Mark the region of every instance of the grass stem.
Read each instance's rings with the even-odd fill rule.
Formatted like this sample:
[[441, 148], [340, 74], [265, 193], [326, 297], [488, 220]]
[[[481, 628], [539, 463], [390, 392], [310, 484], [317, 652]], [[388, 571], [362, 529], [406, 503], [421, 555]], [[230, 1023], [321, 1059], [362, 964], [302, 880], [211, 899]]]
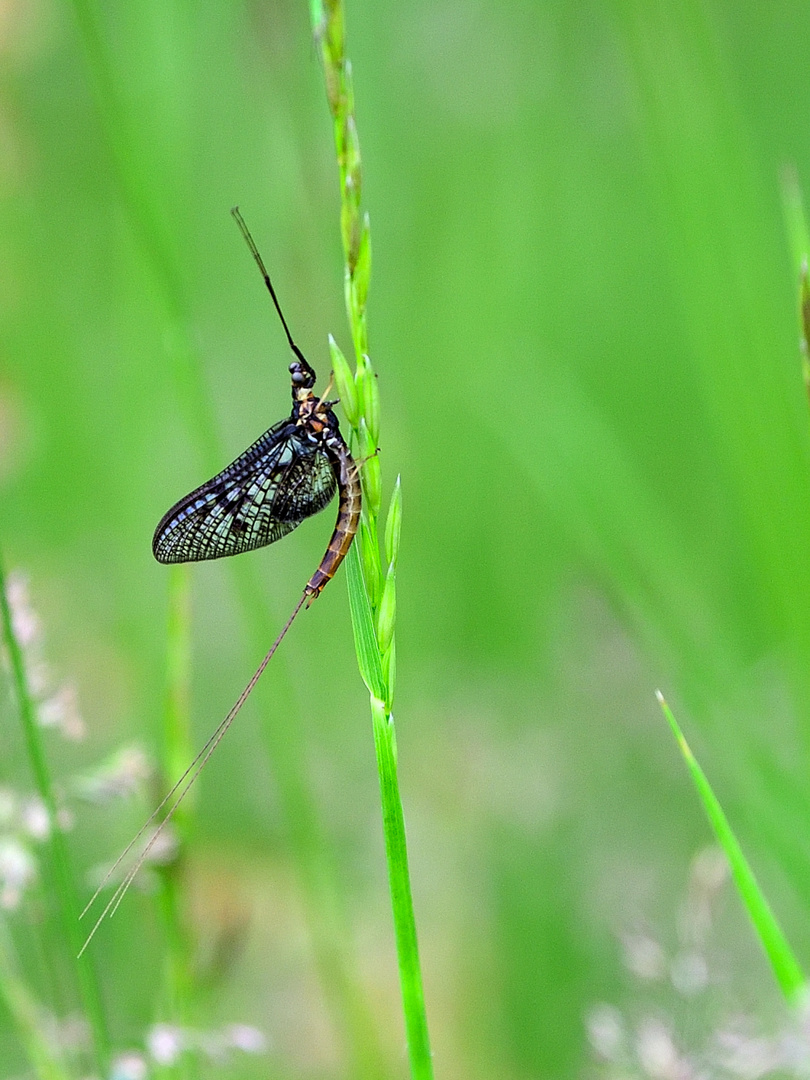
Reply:
[[341, 199], [340, 220], [345, 262], [345, 298], [356, 362], [354, 375], [334, 340], [330, 340], [335, 379], [352, 431], [352, 440], [362, 464], [363, 520], [347, 561], [347, 578], [352, 622], [359, 668], [370, 694], [372, 722], [380, 786], [383, 826], [405, 1025], [413, 1080], [432, 1080], [433, 1072], [410, 880], [403, 811], [398, 782], [395, 730], [392, 709], [395, 674], [396, 569], [401, 521], [401, 494], [398, 480], [388, 510], [385, 551], [387, 567], [383, 567], [378, 526], [381, 497], [380, 463], [376, 451], [379, 432], [379, 395], [376, 375], [369, 360], [366, 309], [371, 263], [369, 215], [361, 213], [362, 172], [350, 63], [345, 55], [345, 12], [342, 0], [311, 0], [312, 29], [323, 60], [327, 97], [333, 120]]

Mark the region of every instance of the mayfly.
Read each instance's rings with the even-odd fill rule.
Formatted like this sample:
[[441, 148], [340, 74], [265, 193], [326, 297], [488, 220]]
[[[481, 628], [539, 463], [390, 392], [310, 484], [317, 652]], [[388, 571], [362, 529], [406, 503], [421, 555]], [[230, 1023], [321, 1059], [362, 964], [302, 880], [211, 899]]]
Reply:
[[280, 319], [294, 359], [290, 366], [293, 405], [291, 415], [273, 426], [226, 468], [176, 503], [161, 519], [153, 536], [153, 554], [159, 562], [168, 564], [222, 558], [263, 547], [285, 536], [308, 517], [323, 509], [338, 491], [339, 503], [336, 525], [323, 558], [305, 586], [300, 600], [238, 699], [202, 749], [112, 867], [82, 914], [87, 912], [107, 882], [148, 828], [158, 819], [157, 827], [103, 910], [84, 945], [82, 953], [106, 915], [114, 913], [160, 833], [222, 739], [264, 671], [305, 602], [309, 605], [331, 580], [346, 555], [358, 529], [361, 510], [361, 488], [357, 467], [343, 438], [332, 406], [338, 403], [312, 393], [317, 375], [293, 340], [265, 265], [237, 207], [231, 211], [260, 271]]

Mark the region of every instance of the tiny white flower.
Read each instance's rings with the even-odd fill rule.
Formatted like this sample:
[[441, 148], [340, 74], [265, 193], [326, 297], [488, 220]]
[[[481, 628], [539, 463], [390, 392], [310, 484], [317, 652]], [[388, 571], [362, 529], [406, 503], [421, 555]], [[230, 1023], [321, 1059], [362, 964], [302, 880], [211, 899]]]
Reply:
[[89, 801], [101, 803], [117, 798], [128, 797], [138, 792], [149, 779], [154, 771], [151, 762], [143, 749], [137, 746], [126, 746], [105, 761], [92, 773], [81, 778], [76, 784], [76, 789], [81, 796]]
[[40, 723], [43, 727], [57, 728], [64, 737], [73, 741], [80, 741], [85, 735], [85, 726], [79, 712], [77, 692], [73, 685], [65, 683], [56, 692], [38, 705], [38, 715]]
[[7, 576], [6, 589], [9, 606], [11, 611], [14, 634], [22, 650], [29, 647], [38, 639], [40, 632], [40, 622], [32, 607], [29, 594], [27, 577], [19, 571], [13, 571]]
[[708, 965], [704, 956], [697, 952], [681, 952], [673, 961], [670, 968], [670, 978], [675, 989], [685, 997], [692, 996], [702, 991], [707, 987], [709, 979]]
[[176, 1063], [186, 1046], [186, 1040], [183, 1030], [173, 1025], [165, 1024], [157, 1024], [147, 1034], [147, 1046], [152, 1059], [159, 1065], [171, 1065]]
[[32, 796], [25, 800], [20, 808], [20, 819], [23, 830], [30, 838], [40, 842], [45, 840], [49, 837], [51, 830], [50, 818], [46, 807], [40, 798]]
[[666, 970], [666, 958], [663, 949], [659, 943], [649, 935], [640, 933], [634, 934], [625, 934], [622, 939], [625, 966], [634, 974], [640, 978], [647, 980], [658, 980], [664, 977]]
[[600, 1004], [591, 1009], [586, 1019], [586, 1024], [589, 1040], [596, 1053], [606, 1061], [617, 1063], [625, 1057], [625, 1041], [626, 1035], [623, 1017], [618, 1009], [608, 1004]]
[[234, 1024], [226, 1028], [224, 1033], [227, 1040], [232, 1047], [246, 1053], [260, 1054], [266, 1052], [268, 1048], [268, 1041], [263, 1032], [253, 1026], [242, 1024]]
[[768, 1075], [786, 1064], [780, 1058], [779, 1049], [772, 1040], [765, 1038], [758, 1038], [732, 1031], [718, 1033], [716, 1039], [720, 1052], [721, 1065], [731, 1074], [744, 1080], [755, 1080]]
[[51, 676], [50, 667], [39, 657], [33, 653], [26, 656], [26, 672], [29, 688], [34, 698], [39, 699], [48, 694], [51, 684]]
[[730, 871], [728, 860], [723, 850], [715, 845], [709, 845], [698, 852], [693, 861], [691, 871], [692, 883], [708, 893], [715, 894], [722, 888], [729, 879]]
[[116, 1058], [112, 1065], [110, 1080], [146, 1080], [148, 1073], [148, 1064], [142, 1055], [137, 1053], [126, 1053]]
[[8, 911], [18, 907], [24, 890], [36, 876], [36, 863], [31, 853], [16, 839], [6, 837], [0, 839], [0, 906]]
[[151, 865], [163, 866], [171, 864], [176, 858], [179, 850], [179, 840], [176, 832], [170, 823], [162, 828], [157, 837], [151, 845], [146, 862]]
[[660, 1020], [649, 1018], [641, 1024], [637, 1035], [636, 1050], [639, 1063], [644, 1073], [653, 1080], [685, 1080], [692, 1075], [685, 1062], [681, 1060], [669, 1030]]
[[71, 1013], [54, 1020], [55, 1025], [53, 1036], [54, 1043], [64, 1050], [72, 1052], [81, 1049], [87, 1049], [91, 1044], [91, 1034], [89, 1025], [85, 1017], [76, 1013]]

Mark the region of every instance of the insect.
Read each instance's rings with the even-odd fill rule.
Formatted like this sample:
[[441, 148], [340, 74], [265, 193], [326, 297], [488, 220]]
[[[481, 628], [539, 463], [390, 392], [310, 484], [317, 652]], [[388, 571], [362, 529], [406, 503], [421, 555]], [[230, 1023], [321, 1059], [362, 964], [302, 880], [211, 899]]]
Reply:
[[160, 563], [173, 563], [213, 559], [253, 550], [282, 538], [308, 517], [326, 507], [338, 489], [340, 496], [336, 527], [322, 561], [305, 588], [305, 599], [314, 600], [333, 576], [348, 550], [359, 525], [361, 494], [357, 468], [342, 437], [331, 402], [313, 395], [316, 374], [292, 339], [266, 268], [237, 207], [233, 214], [258, 265], [278, 313], [295, 359], [290, 365], [293, 405], [290, 417], [273, 426], [224, 470], [180, 500], [161, 518], [153, 538], [153, 554]]
[[265, 265], [237, 206], [231, 211], [260, 270], [295, 358], [290, 365], [293, 404], [290, 416], [272, 427], [222, 471], [183, 498], [168, 510], [157, 526], [151, 547], [157, 561], [168, 564], [222, 558], [263, 547], [285, 536], [308, 517], [323, 509], [338, 491], [339, 503], [335, 527], [323, 558], [306, 585], [296, 607], [239, 698], [209, 740], [111, 868], [82, 914], [87, 912], [109, 879], [151, 825], [159, 821], [152, 835], [97, 920], [82, 950], [87, 946], [107, 913], [113, 914], [161, 832], [218, 745], [261, 676], [305, 602], [309, 605], [331, 580], [349, 550], [358, 528], [362, 506], [359, 470], [343, 438], [332, 406], [338, 403], [313, 394], [317, 375], [293, 340]]

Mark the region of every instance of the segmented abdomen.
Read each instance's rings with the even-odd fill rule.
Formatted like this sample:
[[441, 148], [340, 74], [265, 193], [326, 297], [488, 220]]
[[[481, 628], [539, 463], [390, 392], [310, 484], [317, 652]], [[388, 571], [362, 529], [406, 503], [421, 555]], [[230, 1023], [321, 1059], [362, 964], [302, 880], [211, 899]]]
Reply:
[[345, 443], [338, 432], [334, 432], [326, 442], [338, 486], [339, 496], [338, 516], [333, 534], [320, 564], [305, 587], [310, 602], [316, 598], [334, 575], [348, 552], [359, 526], [361, 510], [361, 487], [358, 467], [353, 460]]

